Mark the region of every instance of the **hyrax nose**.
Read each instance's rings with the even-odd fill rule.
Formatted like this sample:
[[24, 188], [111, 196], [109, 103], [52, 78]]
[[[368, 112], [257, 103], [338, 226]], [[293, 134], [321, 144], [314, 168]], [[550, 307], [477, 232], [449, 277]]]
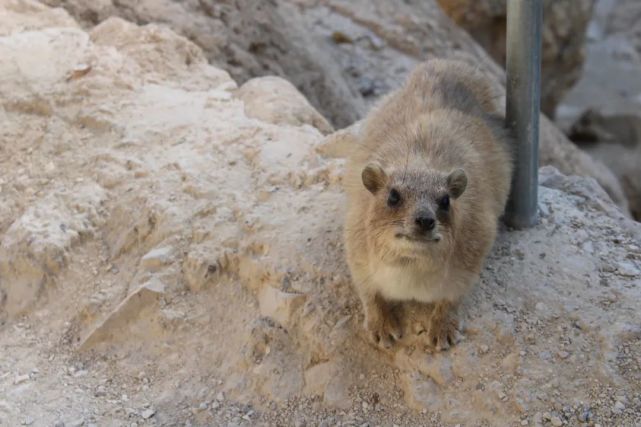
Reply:
[[435, 219], [431, 216], [424, 215], [420, 215], [415, 218], [415, 222], [418, 227], [419, 227], [421, 231], [429, 231], [435, 228]]

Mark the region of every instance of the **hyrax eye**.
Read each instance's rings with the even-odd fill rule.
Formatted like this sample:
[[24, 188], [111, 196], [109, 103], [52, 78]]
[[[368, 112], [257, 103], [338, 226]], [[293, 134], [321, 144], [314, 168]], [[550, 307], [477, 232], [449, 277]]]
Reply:
[[442, 210], [448, 210], [450, 205], [450, 200], [449, 195], [444, 195], [446, 196], [441, 197], [438, 201], [439, 208]]
[[388, 197], [387, 202], [388, 206], [393, 207], [400, 205], [401, 201], [401, 196], [399, 192], [395, 189], [391, 189]]

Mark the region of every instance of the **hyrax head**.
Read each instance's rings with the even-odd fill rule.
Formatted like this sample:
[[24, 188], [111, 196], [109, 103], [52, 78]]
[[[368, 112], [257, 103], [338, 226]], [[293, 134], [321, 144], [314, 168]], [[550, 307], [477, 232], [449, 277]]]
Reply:
[[377, 163], [369, 163], [361, 173], [363, 185], [372, 195], [370, 206], [369, 225], [372, 229], [372, 235], [386, 246], [386, 250], [391, 250], [402, 256], [411, 256], [420, 252], [431, 251], [448, 244], [452, 241], [452, 228], [456, 219], [456, 200], [463, 194], [467, 186], [467, 175], [463, 169], [455, 169], [445, 172], [424, 168], [395, 170], [390, 168], [387, 172]]

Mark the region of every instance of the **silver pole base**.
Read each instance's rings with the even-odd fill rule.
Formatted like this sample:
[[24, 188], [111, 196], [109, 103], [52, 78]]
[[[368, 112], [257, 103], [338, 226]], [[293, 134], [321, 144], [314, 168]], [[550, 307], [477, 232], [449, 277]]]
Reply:
[[515, 228], [527, 228], [537, 223], [539, 122], [540, 104], [542, 4], [542, 0], [507, 0], [507, 22], [506, 71], [507, 75], [506, 94], [506, 123], [513, 131], [516, 138], [516, 144], [513, 150], [515, 165], [511, 194], [506, 208], [505, 223]]

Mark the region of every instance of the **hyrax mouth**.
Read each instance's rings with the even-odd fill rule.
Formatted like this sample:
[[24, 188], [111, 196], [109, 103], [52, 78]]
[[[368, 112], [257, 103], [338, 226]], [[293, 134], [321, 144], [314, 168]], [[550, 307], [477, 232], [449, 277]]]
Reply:
[[422, 243], [435, 243], [441, 241], [441, 235], [426, 236], [422, 236], [410, 235], [402, 233], [398, 233], [394, 236], [398, 239], [401, 239], [413, 242]]

